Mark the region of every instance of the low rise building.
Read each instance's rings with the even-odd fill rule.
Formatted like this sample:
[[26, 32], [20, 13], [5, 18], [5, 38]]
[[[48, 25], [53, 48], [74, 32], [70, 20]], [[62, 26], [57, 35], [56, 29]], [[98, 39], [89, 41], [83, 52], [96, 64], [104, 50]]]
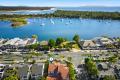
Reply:
[[6, 65], [6, 68], [4, 73], [3, 80], [8, 77], [12, 75], [16, 74], [16, 72], [15, 68], [10, 66], [11, 65]]
[[15, 45], [18, 40], [19, 42], [20, 38], [13, 38], [15, 39], [11, 39], [7, 41], [4, 45]]
[[[4, 69], [4, 65], [0, 64], [0, 71], [1, 79], [4, 74], [4, 78], [3, 79], [12, 75], [13, 74], [13, 71], [15, 71], [14, 75], [15, 73], [19, 79], [22, 80], [37, 80], [41, 77], [43, 77], [44, 71], [44, 64], [42, 63], [37, 63], [33, 64], [15, 64], [9, 65], [5, 70], [2, 69]], [[3, 72], [4, 70], [5, 72]], [[10, 72], [11, 70], [12, 72]]]
[[113, 42], [111, 39], [103, 37], [99, 38], [101, 39], [97, 39], [100, 41], [101, 45], [112, 44]]
[[95, 45], [99, 48], [97, 49], [107, 49], [115, 47], [112, 45], [115, 43], [113, 39], [112, 41], [112, 38], [102, 37], [97, 37], [92, 40], [97, 44]]
[[87, 50], [97, 49], [96, 43], [94, 41], [90, 40], [83, 40], [85, 41], [81, 41], [80, 44], [81, 48]]
[[7, 41], [4, 45], [11, 45], [20, 46], [24, 46], [34, 44], [38, 41], [34, 38], [29, 38], [25, 39], [15, 38], [13, 39], [11, 39]]
[[16, 68], [18, 68], [17, 71], [18, 69], [17, 73], [20, 79], [21, 80], [29, 80], [30, 76], [30, 66], [25, 64], [26, 65], [20, 65]]
[[27, 41], [28, 39], [27, 45], [31, 45], [36, 43], [37, 41], [37, 39], [35, 38], [28, 38]]
[[28, 40], [21, 39], [15, 43], [16, 46], [23, 47], [27, 45]]
[[35, 80], [37, 80], [41, 77], [43, 76], [44, 70], [44, 64], [40, 63], [36, 64], [32, 64], [31, 69], [31, 78]]
[[36, 43], [38, 41], [34, 38], [25, 38], [27, 39], [14, 38], [15, 39], [11, 39], [7, 41], [1, 46], [0, 47], [1, 50], [14, 50], [12, 51], [20, 49], [25, 49], [26, 44], [27, 45], [31, 45]]

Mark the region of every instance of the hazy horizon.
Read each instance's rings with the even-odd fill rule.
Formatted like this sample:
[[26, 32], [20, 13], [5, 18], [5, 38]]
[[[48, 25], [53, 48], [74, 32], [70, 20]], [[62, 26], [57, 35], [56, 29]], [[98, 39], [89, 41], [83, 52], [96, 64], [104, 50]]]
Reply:
[[21, 0], [10, 0], [8, 1], [4, 0], [0, 0], [1, 4], [0, 2], [0, 6], [30, 6], [37, 7], [35, 6], [42, 7], [46, 6], [51, 7], [74, 7], [89, 6], [103, 6], [108, 7], [106, 6], [111, 7], [120, 7], [120, 0], [78, 0], [80, 1], [76, 0], [77, 1], [69, 0], [59, 0], [61, 1], [57, 0], [43, 0], [45, 1], [41, 0], [28, 0], [30, 1], [24, 0], [25, 1]]
[[120, 6], [103, 6], [91, 5], [78, 6], [33, 6], [21, 5], [22, 6], [18, 5], [9, 5], [11, 6], [5, 5], [0, 5], [0, 7], [57, 7], [55, 8], [60, 7], [120, 7]]

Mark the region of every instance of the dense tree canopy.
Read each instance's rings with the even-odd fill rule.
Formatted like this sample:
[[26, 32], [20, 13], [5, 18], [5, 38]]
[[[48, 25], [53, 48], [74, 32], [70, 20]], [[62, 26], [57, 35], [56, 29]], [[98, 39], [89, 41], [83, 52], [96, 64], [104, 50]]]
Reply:
[[34, 15], [36, 14], [24, 15], [16, 15], [18, 14], [12, 15], [3, 15], [5, 14], [1, 15], [0, 14], [0, 19], [11, 18], [23, 18], [38, 17], [47, 17], [45, 18], [50, 17], [55, 17], [70, 18], [83, 18], [98, 19], [104, 19], [102, 20], [106, 19], [115, 20], [120, 20], [120, 13], [118, 12], [97, 12], [83, 11], [70, 11], [58, 10], [53, 13], [49, 14], [40, 14]]

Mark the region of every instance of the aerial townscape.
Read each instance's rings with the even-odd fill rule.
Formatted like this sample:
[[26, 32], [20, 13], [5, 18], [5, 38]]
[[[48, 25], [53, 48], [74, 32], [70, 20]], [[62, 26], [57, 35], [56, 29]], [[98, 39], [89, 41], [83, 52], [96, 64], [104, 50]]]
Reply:
[[82, 0], [78, 1], [70, 0], [43, 0], [22, 0], [24, 1], [18, 0], [19, 1], [13, 0], [6, 1], [4, 0], [0, 0], [0, 80], [120, 80], [120, 1], [114, 0]]

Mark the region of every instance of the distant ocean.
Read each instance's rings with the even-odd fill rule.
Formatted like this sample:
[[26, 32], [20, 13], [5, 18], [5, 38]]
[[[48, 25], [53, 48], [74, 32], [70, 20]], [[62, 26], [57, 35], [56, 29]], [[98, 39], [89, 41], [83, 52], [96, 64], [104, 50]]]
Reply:
[[86, 6], [82, 7], [59, 7], [56, 9], [61, 10], [65, 10], [78, 11], [94, 11], [107, 12], [120, 12], [120, 7], [95, 7], [97, 6], [93, 7], [89, 7]]

